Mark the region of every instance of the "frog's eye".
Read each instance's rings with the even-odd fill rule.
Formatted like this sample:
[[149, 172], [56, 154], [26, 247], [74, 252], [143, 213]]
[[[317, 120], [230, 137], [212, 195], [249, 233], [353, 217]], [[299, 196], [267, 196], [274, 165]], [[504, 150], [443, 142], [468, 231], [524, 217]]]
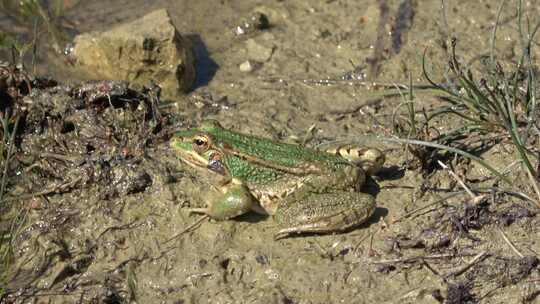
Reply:
[[196, 151], [200, 153], [205, 151], [209, 146], [209, 141], [207, 137], [203, 136], [196, 136], [193, 140], [193, 147]]
[[194, 144], [198, 146], [204, 146], [206, 143], [206, 141], [200, 138], [196, 138], [194, 141]]

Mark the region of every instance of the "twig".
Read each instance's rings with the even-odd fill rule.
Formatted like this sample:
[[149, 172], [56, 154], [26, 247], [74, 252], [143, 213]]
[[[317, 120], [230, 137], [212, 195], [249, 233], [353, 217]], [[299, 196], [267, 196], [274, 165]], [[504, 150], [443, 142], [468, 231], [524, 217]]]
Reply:
[[63, 191], [74, 186], [77, 183], [82, 180], [82, 177], [79, 177], [74, 180], [60, 185], [55, 186], [51, 188], [38, 192], [25, 195], [10, 197], [3, 199], [3, 202], [7, 202], [11, 201], [28, 199], [33, 197], [47, 195], [53, 193], [61, 193], [58, 191]]
[[531, 170], [524, 170], [526, 171], [531, 183], [536, 194], [538, 199], [534, 201], [537, 206], [540, 207], [540, 192], [536, 179], [535, 179], [530, 171]]
[[327, 258], [328, 259], [333, 260], [334, 256], [326, 249], [321, 246], [319, 242], [315, 239], [314, 241], [315, 247], [319, 253], [319, 254], [323, 259]]
[[425, 256], [421, 255], [417, 256], [401, 258], [397, 259], [387, 260], [372, 261], [369, 263], [374, 264], [386, 264], [403, 263], [407, 263], [412, 262], [418, 260], [427, 260], [425, 259], [432, 260], [448, 258], [454, 258], [458, 257], [471, 256], [476, 255], [472, 253], [468, 253], [458, 254], [451, 253], [449, 254], [438, 254]]
[[468, 194], [471, 198], [471, 199], [475, 199], [477, 197], [476, 196], [466, 185], [460, 177], [447, 166], [442, 162], [439, 160], [438, 159], [438, 164], [444, 169], [448, 171], [449, 173], [460, 185]]
[[512, 250], [521, 258], [525, 257], [524, 256], [514, 245], [508, 238], [504, 232], [500, 227], [497, 227], [502, 237]]
[[72, 163], [78, 163], [80, 160], [78, 158], [74, 157], [70, 157], [65, 155], [54, 153], [42, 152], [44, 153], [40, 153], [40, 157], [43, 158], [52, 158], [54, 159]]
[[[282, 79], [278, 77], [270, 77], [262, 80], [265, 82], [272, 83], [280, 82], [281, 83], [294, 82], [298, 82], [303, 83], [307, 85], [330, 85], [343, 84], [359, 86], [363, 86], [371, 88], [378, 88], [389, 89], [397, 87], [408, 90], [409, 88], [407, 84], [402, 84], [387, 82], [379, 82], [367, 81], [356, 79], [342, 79], [338, 78], [316, 79], [306, 79], [296, 78]], [[414, 89], [419, 90], [426, 90], [433, 89], [433, 86], [429, 84], [417, 84], [419, 85], [414, 85]]]
[[434, 274], [438, 276], [440, 276], [440, 272], [437, 270], [432, 266], [424, 259], [422, 259], [422, 264]]
[[399, 218], [392, 221], [392, 223], [396, 223], [399, 222], [404, 219], [407, 218], [416, 213], [426, 209], [430, 207], [432, 207], [442, 203], [453, 197], [457, 196], [463, 193], [464, 192], [460, 191], [451, 194], [445, 197], [434, 202], [418, 208], [407, 213]]
[[143, 224], [137, 224], [136, 226], [137, 220], [134, 220], [129, 223], [122, 225], [116, 226], [112, 226], [107, 228], [102, 232], [101, 232], [97, 238], [99, 240], [104, 234], [109, 232], [112, 231], [119, 230], [130, 229], [138, 227], [142, 225]]
[[9, 128], [8, 123], [9, 117], [3, 117], [2, 121], [3, 125], [4, 139], [2, 145], [9, 145], [6, 156], [4, 160], [4, 166], [0, 186], [0, 202], [3, 202], [3, 197], [5, 193], [5, 189], [7, 184], [8, 170], [11, 162], [10, 160], [12, 156], [15, 145], [15, 138], [20, 117], [21, 116], [17, 115], [13, 128], [11, 135], [6, 142], [7, 137], [7, 133]]
[[534, 200], [530, 197], [524, 193], [515, 191], [512, 191], [508, 189], [497, 187], [491, 187], [483, 188], [485, 187], [478, 188], [480, 187], [475, 187], [474, 190], [475, 192], [491, 194], [493, 191], [497, 191], [501, 193], [516, 197], [518, 198], [526, 201], [535, 203], [535, 200]]
[[358, 250], [360, 246], [370, 235], [369, 233], [365, 233], [367, 234], [361, 238], [354, 247], [353, 251], [355, 254]]
[[204, 221], [204, 220], [209, 219], [209, 217], [208, 215], [204, 215], [198, 220], [191, 224], [183, 230], [172, 237], [164, 242], [164, 244], [168, 243], [173, 240], [184, 234]]
[[452, 276], [458, 276], [462, 274], [475, 265], [483, 260], [488, 255], [487, 251], [483, 251], [478, 254], [469, 262], [465, 265], [461, 267], [456, 270], [444, 275], [444, 278], [448, 278]]

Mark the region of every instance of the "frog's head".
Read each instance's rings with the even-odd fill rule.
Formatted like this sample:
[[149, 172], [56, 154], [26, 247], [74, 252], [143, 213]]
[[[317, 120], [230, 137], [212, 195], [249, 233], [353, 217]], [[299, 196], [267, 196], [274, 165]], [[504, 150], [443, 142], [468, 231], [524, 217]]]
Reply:
[[171, 147], [181, 160], [194, 167], [199, 168], [205, 168], [216, 173], [223, 175], [228, 175], [227, 171], [222, 162], [222, 156], [223, 154], [216, 144], [214, 134], [217, 129], [222, 128], [217, 121], [206, 121], [198, 128], [189, 129], [176, 132], [171, 139], [170, 144]]

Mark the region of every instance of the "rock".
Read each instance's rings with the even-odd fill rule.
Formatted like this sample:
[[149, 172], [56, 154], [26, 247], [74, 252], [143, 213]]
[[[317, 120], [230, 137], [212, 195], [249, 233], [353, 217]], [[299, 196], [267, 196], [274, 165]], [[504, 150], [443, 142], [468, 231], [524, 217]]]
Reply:
[[265, 14], [258, 12], [254, 12], [247, 20], [243, 20], [240, 25], [236, 26], [234, 31], [236, 35], [241, 35], [253, 33], [259, 31], [265, 30], [270, 28], [270, 23], [267, 16]]
[[240, 64], [239, 68], [241, 72], [250, 72], [254, 70], [254, 65], [251, 60], [246, 60], [246, 61]]
[[75, 38], [74, 43], [73, 55], [79, 65], [90, 77], [103, 79], [122, 80], [147, 85], [152, 81], [160, 86], [164, 97], [168, 98], [176, 96], [180, 92], [186, 92], [192, 87], [195, 77], [195, 59], [190, 43], [179, 34], [165, 9], [161, 9], [150, 13], [137, 20], [120, 25], [106, 32], [94, 32], [82, 34]]
[[275, 48], [272, 46], [266, 46], [258, 42], [253, 39], [248, 39], [246, 42], [246, 46], [247, 50], [248, 58], [255, 61], [264, 62], [268, 61], [271, 57]]

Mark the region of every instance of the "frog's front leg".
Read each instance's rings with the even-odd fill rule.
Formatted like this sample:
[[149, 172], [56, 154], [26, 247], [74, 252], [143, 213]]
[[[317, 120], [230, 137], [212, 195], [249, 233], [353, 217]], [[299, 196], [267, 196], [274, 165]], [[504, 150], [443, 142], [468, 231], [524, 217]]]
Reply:
[[204, 208], [193, 208], [189, 209], [190, 212], [207, 214], [210, 218], [218, 220], [225, 220], [230, 219], [248, 212], [256, 207], [256, 201], [248, 189], [244, 184], [233, 180], [221, 186], [216, 190], [210, 191], [204, 195], [207, 206]]
[[343, 231], [360, 224], [366, 221], [373, 213], [376, 207], [375, 198], [371, 195], [365, 193], [338, 191], [336, 192], [319, 194], [315, 193], [296, 199], [292, 196], [290, 201], [286, 201], [281, 204], [276, 213], [275, 218], [281, 225], [286, 227], [278, 232], [275, 236], [276, 240], [293, 234], [308, 233], [329, 233]]

